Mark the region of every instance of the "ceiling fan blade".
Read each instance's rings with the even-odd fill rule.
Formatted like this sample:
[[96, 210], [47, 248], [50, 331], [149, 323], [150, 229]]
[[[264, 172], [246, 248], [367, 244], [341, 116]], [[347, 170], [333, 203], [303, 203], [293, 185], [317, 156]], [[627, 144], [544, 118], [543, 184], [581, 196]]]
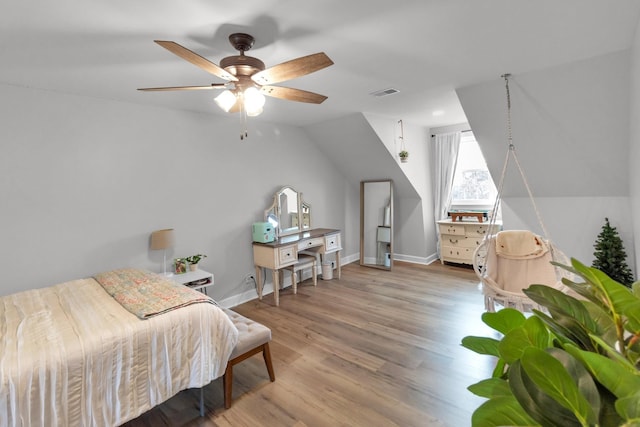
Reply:
[[167, 41], [155, 40], [156, 43], [178, 56], [188, 61], [209, 73], [228, 81], [239, 81], [236, 77], [217, 65], [203, 57], [188, 49], [172, 41]]
[[327, 67], [333, 64], [333, 61], [323, 52], [302, 57], [282, 63], [266, 69], [251, 76], [252, 80], [261, 85], [273, 84], [303, 76]]
[[327, 97], [319, 94], [298, 89], [275, 86], [263, 86], [260, 91], [265, 95], [286, 100], [309, 103], [319, 104], [328, 98]]
[[140, 88], [137, 90], [144, 91], [169, 91], [192, 90], [201, 90], [222, 89], [226, 89], [226, 84], [212, 84], [208, 86], [190, 86], [170, 87], [166, 87], [144, 88]]

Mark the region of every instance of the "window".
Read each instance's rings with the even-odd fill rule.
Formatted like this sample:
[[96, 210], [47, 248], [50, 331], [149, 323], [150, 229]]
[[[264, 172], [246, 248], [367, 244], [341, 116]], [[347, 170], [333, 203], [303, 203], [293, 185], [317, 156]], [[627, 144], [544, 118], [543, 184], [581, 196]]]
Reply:
[[458, 157], [453, 183], [451, 209], [476, 209], [481, 210], [488, 209], [492, 209], [497, 194], [497, 190], [492, 178], [487, 167], [486, 162], [478, 144], [472, 132], [463, 132], [461, 138]]

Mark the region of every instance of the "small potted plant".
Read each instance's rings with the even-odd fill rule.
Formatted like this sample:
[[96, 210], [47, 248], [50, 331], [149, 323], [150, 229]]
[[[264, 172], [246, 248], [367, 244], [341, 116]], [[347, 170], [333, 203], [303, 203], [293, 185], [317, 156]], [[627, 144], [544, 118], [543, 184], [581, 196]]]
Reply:
[[196, 271], [199, 263], [201, 259], [207, 257], [206, 255], [202, 254], [198, 254], [190, 256], [189, 256], [184, 259], [189, 263], [189, 267], [191, 271]]
[[409, 153], [409, 152], [405, 150], [401, 150], [403, 151], [400, 151], [399, 156], [402, 162], [404, 163], [408, 161]]

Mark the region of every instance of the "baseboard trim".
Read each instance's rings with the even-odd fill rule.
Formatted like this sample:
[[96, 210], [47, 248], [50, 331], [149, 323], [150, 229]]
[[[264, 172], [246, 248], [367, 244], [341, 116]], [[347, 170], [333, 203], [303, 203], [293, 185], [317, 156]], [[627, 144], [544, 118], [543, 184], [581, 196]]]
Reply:
[[439, 260], [437, 254], [433, 254], [426, 257], [417, 257], [417, 256], [394, 253], [394, 260], [417, 264], [428, 265], [434, 262]]
[[[217, 301], [220, 306], [227, 308], [231, 308], [249, 301], [257, 299], [258, 297], [257, 289], [252, 289], [229, 297], [222, 300]], [[439, 260], [437, 254], [433, 254], [427, 257], [420, 257], [395, 253], [393, 256], [394, 260], [417, 264], [428, 265]], [[360, 261], [359, 253], [358, 253], [341, 258], [341, 266]], [[263, 288], [263, 297], [273, 293], [273, 284], [270, 278], [271, 274], [268, 274], [267, 280]], [[284, 289], [291, 286], [290, 281], [285, 279]], [[320, 274], [321, 270], [318, 265], [318, 274]]]

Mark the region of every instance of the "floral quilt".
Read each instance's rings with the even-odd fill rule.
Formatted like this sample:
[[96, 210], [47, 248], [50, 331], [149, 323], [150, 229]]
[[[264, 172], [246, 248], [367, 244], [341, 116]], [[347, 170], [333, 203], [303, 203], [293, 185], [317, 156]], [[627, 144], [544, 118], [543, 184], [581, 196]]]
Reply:
[[216, 304], [214, 300], [200, 292], [191, 289], [152, 272], [136, 269], [128, 268], [105, 272], [95, 275], [95, 279], [104, 289], [111, 296], [127, 310], [141, 319], [145, 319], [162, 314], [175, 309], [197, 303], [209, 303]]

